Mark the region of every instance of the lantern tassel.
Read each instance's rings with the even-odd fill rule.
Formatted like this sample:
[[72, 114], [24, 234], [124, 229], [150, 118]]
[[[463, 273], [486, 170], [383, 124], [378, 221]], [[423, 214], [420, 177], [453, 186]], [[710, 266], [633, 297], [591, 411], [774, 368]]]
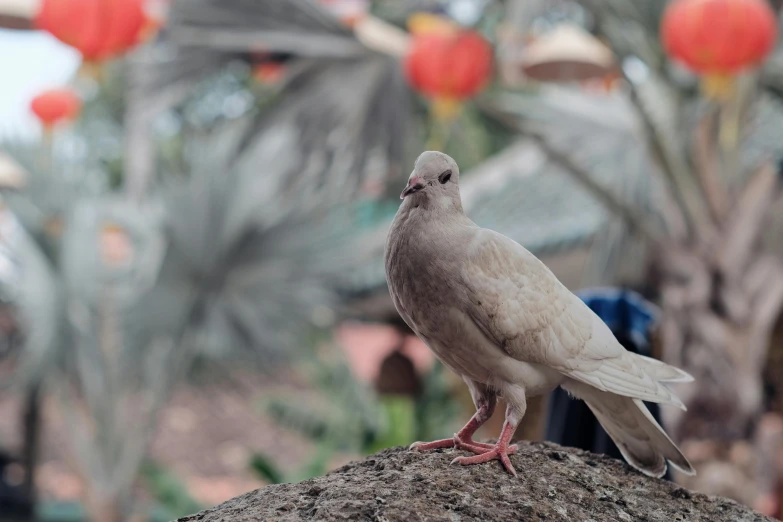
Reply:
[[100, 84], [104, 77], [103, 65], [97, 62], [84, 60], [77, 73], [78, 77], [92, 81]]
[[739, 129], [739, 107], [736, 80], [734, 76], [726, 74], [708, 74], [703, 77], [700, 84], [702, 94], [706, 99], [716, 101], [720, 106], [719, 141], [724, 150], [732, 150], [737, 144]]
[[724, 150], [730, 151], [734, 150], [738, 143], [740, 120], [740, 104], [735, 91], [729, 99], [725, 100], [721, 105], [719, 128], [719, 137], [720, 143]]
[[433, 114], [436, 119], [449, 122], [454, 120], [460, 113], [463, 105], [457, 100], [453, 98], [443, 98], [439, 97], [432, 101], [431, 109]]
[[451, 126], [456, 118], [460, 113], [463, 105], [457, 100], [452, 98], [442, 98], [440, 97], [433, 100], [430, 105], [431, 133], [426, 147], [430, 150], [443, 150], [449, 137]]
[[42, 135], [43, 153], [39, 158], [41, 170], [48, 175], [51, 175], [53, 166], [54, 146], [54, 129], [52, 125], [44, 125], [43, 128]]
[[433, 150], [442, 151], [446, 141], [446, 133], [442, 122], [436, 119], [433, 119], [429, 138], [428, 138], [426, 146], [428, 150]]
[[734, 97], [736, 90], [735, 79], [732, 75], [718, 74], [708, 74], [701, 79], [700, 86], [702, 95], [708, 99], [724, 102]]

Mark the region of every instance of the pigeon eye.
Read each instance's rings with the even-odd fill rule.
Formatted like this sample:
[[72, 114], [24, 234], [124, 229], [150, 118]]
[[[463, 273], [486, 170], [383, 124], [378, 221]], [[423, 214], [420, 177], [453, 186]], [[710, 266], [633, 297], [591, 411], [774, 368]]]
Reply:
[[447, 183], [450, 179], [452, 174], [452, 170], [446, 170], [438, 176], [438, 179], [441, 184], [443, 184]]

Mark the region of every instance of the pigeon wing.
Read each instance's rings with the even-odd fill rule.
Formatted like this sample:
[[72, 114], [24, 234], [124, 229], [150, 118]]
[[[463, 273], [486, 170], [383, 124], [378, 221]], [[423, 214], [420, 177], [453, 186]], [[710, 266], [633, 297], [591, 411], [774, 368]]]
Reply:
[[505, 236], [482, 228], [468, 247], [467, 259], [461, 270], [465, 311], [486, 336], [510, 356], [521, 361], [547, 366], [573, 379], [607, 392], [658, 403], [671, 403], [683, 408], [681, 401], [660, 382], [690, 380], [685, 372], [651, 359], [630, 353], [619, 343], [605, 323], [561, 283], [543, 263], [520, 245]]

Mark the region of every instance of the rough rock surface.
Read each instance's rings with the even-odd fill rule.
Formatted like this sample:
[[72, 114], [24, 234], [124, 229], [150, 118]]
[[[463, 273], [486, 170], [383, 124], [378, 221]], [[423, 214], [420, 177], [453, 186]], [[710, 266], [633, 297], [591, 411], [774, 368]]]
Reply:
[[310, 521], [372, 521], [397, 522], [428, 521], [483, 521], [656, 522], [744, 522], [772, 520], [730, 500], [690, 492], [673, 483], [644, 476], [618, 460], [548, 443], [524, 443], [511, 459], [520, 475], [516, 479], [505, 473], [498, 462], [472, 466], [448, 466], [453, 457], [466, 454], [458, 449], [421, 453], [401, 448], [391, 448], [343, 467], [327, 475], [295, 484], [272, 485], [238, 497], [206, 511], [181, 519], [177, 522]]

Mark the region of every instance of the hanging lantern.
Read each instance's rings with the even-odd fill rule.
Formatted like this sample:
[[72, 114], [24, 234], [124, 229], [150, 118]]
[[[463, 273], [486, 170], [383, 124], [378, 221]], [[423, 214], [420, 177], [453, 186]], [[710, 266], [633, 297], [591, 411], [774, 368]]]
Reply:
[[775, 44], [777, 28], [775, 15], [766, 0], [675, 0], [666, 7], [661, 26], [661, 39], [667, 53], [701, 75], [704, 93], [711, 98], [725, 99], [731, 96], [734, 77], [745, 69], [758, 65], [767, 55]]
[[67, 89], [53, 89], [45, 92], [35, 97], [31, 103], [31, 110], [36, 115], [43, 125], [45, 130], [49, 131], [57, 124], [63, 122], [71, 121], [77, 118], [81, 109], [81, 100], [71, 91]]
[[285, 65], [279, 62], [271, 61], [269, 62], [261, 63], [253, 67], [253, 78], [259, 83], [263, 85], [273, 85], [281, 81], [285, 76]]
[[611, 73], [614, 61], [611, 50], [589, 33], [577, 26], [569, 24], [562, 24], [529, 44], [524, 51], [521, 63], [522, 69], [527, 77], [543, 82], [569, 82], [603, 78]]
[[37, 27], [47, 31], [63, 42], [77, 49], [87, 62], [100, 62], [123, 54], [141, 42], [149, 33], [150, 27], [155, 25], [146, 11], [145, 0], [43, 0], [35, 21]]
[[445, 118], [454, 115], [463, 101], [476, 95], [487, 83], [492, 72], [492, 64], [493, 50], [489, 43], [477, 32], [468, 30], [438, 31], [414, 35], [410, 48], [405, 60], [405, 72], [409, 82], [414, 89], [433, 100], [433, 110], [438, 117]]
[[248, 58], [252, 69], [252, 75], [255, 81], [263, 85], [273, 85], [279, 83], [285, 78], [288, 67], [288, 64], [293, 57], [293, 55], [286, 53], [262, 51], [256, 51], [250, 53]]

